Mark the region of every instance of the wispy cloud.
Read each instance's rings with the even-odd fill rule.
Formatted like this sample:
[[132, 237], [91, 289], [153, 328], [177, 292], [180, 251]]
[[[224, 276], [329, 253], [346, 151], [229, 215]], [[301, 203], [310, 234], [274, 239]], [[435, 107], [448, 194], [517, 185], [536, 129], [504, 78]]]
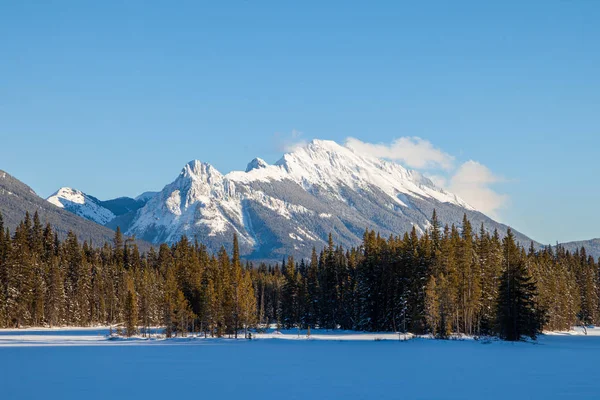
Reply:
[[435, 175], [427, 174], [423, 174], [428, 178], [437, 186], [443, 188], [447, 188], [448, 186], [448, 178], [445, 176], [434, 174]]
[[307, 144], [307, 140], [303, 137], [303, 133], [299, 131], [294, 129], [289, 133], [275, 133], [274, 140], [277, 151], [286, 153], [291, 152], [297, 149], [297, 148], [305, 146]]
[[411, 168], [422, 169], [440, 169], [448, 170], [452, 169], [454, 162], [454, 157], [438, 148], [434, 147], [431, 142], [418, 137], [403, 137], [396, 139], [389, 144], [377, 143], [379, 144], [367, 143], [351, 137], [346, 139], [346, 146], [360, 153], [399, 162]]
[[448, 190], [458, 195], [478, 210], [492, 217], [497, 217], [497, 211], [504, 207], [508, 202], [509, 196], [497, 192], [490, 186], [496, 183], [502, 183], [504, 179], [496, 175], [487, 167], [476, 161], [470, 160], [463, 164], [458, 168], [450, 179], [447, 185]]
[[493, 184], [502, 183], [504, 179], [496, 175], [486, 166], [476, 161], [470, 160], [455, 168], [455, 157], [435, 146], [427, 140], [417, 137], [403, 137], [396, 139], [389, 144], [377, 143], [368, 143], [351, 137], [346, 139], [346, 146], [358, 153], [399, 162], [407, 167], [419, 170], [423, 170], [426, 174], [436, 185], [456, 194], [478, 210], [497, 219], [497, 212], [508, 204], [509, 198], [506, 194], [499, 193], [493, 188]]

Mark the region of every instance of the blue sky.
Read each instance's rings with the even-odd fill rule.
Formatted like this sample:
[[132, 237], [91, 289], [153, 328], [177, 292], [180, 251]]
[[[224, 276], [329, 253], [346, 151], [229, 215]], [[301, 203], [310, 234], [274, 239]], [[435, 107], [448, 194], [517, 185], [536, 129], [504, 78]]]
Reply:
[[[600, 186], [598, 182], [600, 142], [600, 1], [522, 1], [326, 2], [200, 2], [88, 2], [0, 1], [0, 167], [27, 183], [45, 197], [61, 186], [72, 186], [103, 199], [160, 189], [173, 179], [185, 163], [193, 158], [209, 162], [223, 172], [243, 168], [255, 155], [274, 163], [289, 142], [314, 138], [330, 139], [344, 143], [349, 136], [366, 143], [392, 144], [397, 138], [418, 137], [453, 160], [451, 167], [429, 167], [423, 172], [443, 178], [447, 184], [470, 159], [481, 164], [493, 177], [482, 184], [502, 197], [502, 204], [493, 211], [498, 219], [544, 243], [600, 237]], [[394, 146], [387, 148], [389, 158], [394, 158]]]

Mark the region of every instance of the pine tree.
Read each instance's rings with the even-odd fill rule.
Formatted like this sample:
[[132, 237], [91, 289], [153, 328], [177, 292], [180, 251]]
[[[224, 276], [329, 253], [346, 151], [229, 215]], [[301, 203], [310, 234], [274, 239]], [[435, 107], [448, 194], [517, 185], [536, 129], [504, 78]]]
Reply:
[[245, 272], [242, 279], [241, 286], [240, 311], [240, 322], [245, 334], [245, 338], [248, 338], [248, 329], [256, 323], [256, 299], [252, 279], [249, 272]]
[[287, 330], [300, 325], [301, 311], [300, 291], [302, 286], [300, 274], [296, 267], [293, 257], [289, 257], [287, 262], [284, 266], [284, 275], [285, 281], [282, 294], [283, 320], [283, 325]]
[[152, 316], [152, 288], [155, 284], [152, 280], [152, 276], [149, 267], [146, 265], [141, 273], [140, 281], [139, 300], [140, 307], [139, 308], [139, 313], [140, 321], [143, 327], [142, 334], [145, 337], [149, 332], [150, 323]]
[[217, 326], [217, 334], [219, 337], [225, 334], [231, 335], [233, 332], [234, 320], [234, 298], [232, 282], [232, 271], [231, 262], [225, 248], [221, 247], [217, 258], [218, 262], [218, 274], [216, 278], [216, 297], [220, 303], [218, 309], [216, 324]]
[[440, 315], [440, 305], [438, 293], [438, 289], [435, 277], [431, 276], [427, 284], [425, 296], [425, 313], [427, 325], [431, 333], [435, 336], [439, 336], [439, 328], [441, 324]]
[[121, 231], [120, 226], [117, 226], [113, 240], [114, 258], [113, 262], [119, 266], [123, 266], [125, 257], [124, 252], [124, 244], [125, 246], [123, 235]]
[[175, 334], [184, 337], [188, 333], [190, 321], [194, 318], [194, 316], [189, 305], [189, 303], [184, 294], [181, 290], [177, 290], [174, 299], [173, 307], [171, 311], [172, 315], [171, 320], [173, 324], [173, 330]]
[[242, 309], [242, 304], [244, 295], [243, 278], [243, 273], [241, 264], [238, 239], [236, 234], [234, 234], [233, 241], [233, 253], [232, 257], [230, 281], [232, 286], [232, 297], [231, 301], [232, 309], [232, 328], [234, 333], [234, 337], [237, 339], [239, 330], [242, 326], [241, 322], [243, 310]]
[[166, 272], [165, 284], [163, 292], [163, 302], [162, 323], [165, 328], [165, 333], [168, 338], [172, 337], [176, 330], [174, 327], [175, 322], [173, 318], [177, 293], [178, 291], [174, 273], [172, 268], [168, 268]]
[[319, 264], [317, 253], [315, 248], [313, 246], [310, 262], [308, 267], [306, 280], [307, 292], [305, 301], [306, 317], [306, 322], [307, 326], [316, 327], [318, 323], [320, 314], [319, 307], [320, 290], [319, 279], [319, 272], [318, 268]]
[[49, 268], [48, 279], [45, 306], [46, 304], [46, 313], [45, 311], [46, 320], [50, 327], [59, 326], [65, 322], [64, 316], [65, 298], [63, 274], [59, 266], [59, 261], [56, 259], [51, 259]]
[[513, 234], [510, 229], [504, 239], [503, 249], [505, 260], [505, 268], [501, 276], [497, 315], [497, 332], [502, 339], [510, 341], [517, 341], [525, 337], [536, 338], [541, 328], [542, 319], [536, 307], [535, 298], [536, 294], [536, 285], [529, 273], [519, 247], [515, 243]]
[[133, 279], [129, 276], [126, 278], [127, 294], [125, 305], [125, 320], [126, 336], [130, 337], [138, 333], [138, 311], [137, 296]]
[[24, 221], [16, 228], [9, 251], [6, 262], [7, 266], [6, 287], [6, 308], [10, 326], [15, 327], [20, 327], [24, 325], [29, 325], [32, 321], [32, 314], [31, 305], [33, 301], [33, 262], [32, 255], [29, 246], [29, 235], [31, 228], [31, 222], [28, 212]]
[[4, 326], [5, 327], [9, 325], [8, 320], [8, 311], [7, 296], [8, 286], [7, 288], [8, 280], [8, 274], [7, 255], [10, 243], [10, 235], [7, 231], [5, 235], [3, 217], [0, 211], [0, 327]]

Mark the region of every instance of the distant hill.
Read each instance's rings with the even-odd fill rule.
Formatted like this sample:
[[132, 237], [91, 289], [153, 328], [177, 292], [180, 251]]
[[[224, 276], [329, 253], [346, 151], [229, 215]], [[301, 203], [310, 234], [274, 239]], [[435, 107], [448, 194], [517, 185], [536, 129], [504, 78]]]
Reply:
[[[4, 171], [0, 169], [0, 211], [3, 217], [5, 226], [14, 231], [15, 227], [22, 221], [28, 210], [32, 216], [37, 210], [43, 224], [50, 223], [60, 236], [64, 238], [71, 229], [81, 241], [85, 240], [99, 246], [107, 242], [112, 242], [114, 235], [114, 231], [52, 204], [39, 196], [27, 185]], [[138, 245], [142, 251], [148, 250], [150, 245], [139, 240]]]
[[562, 243], [559, 245], [571, 252], [581, 249], [583, 246], [586, 250], [586, 253], [592, 256], [597, 259], [600, 258], [600, 238], [594, 239], [581, 241], [577, 241]]
[[110, 222], [127, 214], [132, 214], [145, 205], [148, 200], [152, 197], [152, 192], [148, 192], [135, 199], [127, 197], [121, 197], [105, 201], [100, 200], [79, 190], [67, 187], [62, 187], [57, 191], [46, 199], [49, 202], [72, 213], [101, 225], [106, 225], [115, 229], [117, 225], [107, 225]]

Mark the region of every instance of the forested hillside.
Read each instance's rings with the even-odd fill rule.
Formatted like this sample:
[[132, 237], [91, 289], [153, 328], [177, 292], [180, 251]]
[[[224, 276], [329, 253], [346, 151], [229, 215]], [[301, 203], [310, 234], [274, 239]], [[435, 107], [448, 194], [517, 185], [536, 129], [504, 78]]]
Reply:
[[[38, 213], [40, 220], [51, 225], [61, 240], [65, 239], [69, 231], [78, 235], [79, 239], [88, 241], [88, 244], [101, 245], [107, 241], [111, 241], [114, 235], [114, 230], [105, 227], [52, 204], [40, 197], [27, 185], [4, 171], [0, 170], [0, 212], [3, 216], [5, 226], [13, 230], [17, 227], [27, 211], [31, 215]], [[150, 249], [150, 244], [139, 240], [136, 244], [145, 250]]]
[[194, 331], [216, 336], [235, 335], [249, 328], [259, 328], [273, 322], [284, 327], [340, 328], [367, 331], [403, 331], [432, 334], [443, 339], [454, 333], [473, 335], [495, 335], [511, 340], [535, 336], [541, 329], [564, 330], [578, 324], [595, 324], [599, 320], [598, 264], [582, 250], [571, 253], [561, 249], [527, 250], [517, 245], [511, 232], [502, 240], [497, 233], [489, 234], [482, 225], [475, 233], [465, 216], [461, 232], [454, 226], [441, 227], [434, 212], [432, 227], [420, 237], [415, 230], [400, 237], [383, 238], [372, 231], [365, 231], [362, 246], [346, 249], [329, 240], [329, 244], [306, 260], [285, 259], [280, 265], [243, 263], [240, 259], [237, 238], [233, 238], [232, 255], [223, 248], [216, 254], [210, 254], [202, 244], [183, 237], [176, 243], [141, 255], [135, 243], [125, 240], [118, 230], [112, 243], [96, 249], [70, 232], [62, 242], [50, 226], [43, 227], [36, 213], [32, 219], [28, 214], [13, 233], [4, 228], [0, 218], [0, 327], [8, 327], [110, 324], [123, 326], [127, 334], [134, 334], [141, 327], [164, 325], [168, 336]]

